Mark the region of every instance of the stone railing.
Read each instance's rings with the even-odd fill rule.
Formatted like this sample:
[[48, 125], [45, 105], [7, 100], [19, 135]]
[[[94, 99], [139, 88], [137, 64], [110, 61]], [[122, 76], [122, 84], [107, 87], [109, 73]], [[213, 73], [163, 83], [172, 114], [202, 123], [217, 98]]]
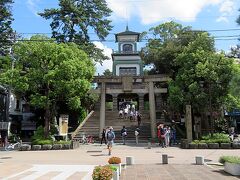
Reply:
[[91, 111], [87, 116], [80, 124], [72, 134], [71, 136], [73, 140], [74, 138], [82, 127], [90, 117], [91, 117], [94, 112], [95, 111]]
[[141, 52], [137, 51], [113, 51], [113, 54], [138, 54]]

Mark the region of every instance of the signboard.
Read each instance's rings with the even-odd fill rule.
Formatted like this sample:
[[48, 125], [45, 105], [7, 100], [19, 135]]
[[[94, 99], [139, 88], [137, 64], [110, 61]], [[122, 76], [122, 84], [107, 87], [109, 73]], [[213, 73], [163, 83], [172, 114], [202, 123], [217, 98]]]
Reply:
[[234, 109], [233, 111], [229, 112], [228, 113], [225, 109], [224, 114], [224, 115], [229, 116], [240, 116], [240, 110], [238, 109]]
[[59, 122], [59, 135], [63, 135], [64, 136], [68, 134], [68, 120], [69, 116], [67, 115], [62, 115], [64, 114], [60, 115]]
[[10, 128], [10, 122], [0, 122], [0, 130], [9, 130]]

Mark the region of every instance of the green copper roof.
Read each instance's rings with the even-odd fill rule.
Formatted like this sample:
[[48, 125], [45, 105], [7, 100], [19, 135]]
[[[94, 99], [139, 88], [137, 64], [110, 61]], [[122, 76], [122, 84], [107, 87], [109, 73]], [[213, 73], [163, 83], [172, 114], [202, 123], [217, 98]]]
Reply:
[[117, 36], [126, 35], [137, 35], [138, 37], [137, 38], [139, 42], [139, 37], [140, 33], [131, 31], [130, 32], [127, 24], [126, 29], [124, 32], [122, 32], [115, 34], [116, 41], [117, 43]]

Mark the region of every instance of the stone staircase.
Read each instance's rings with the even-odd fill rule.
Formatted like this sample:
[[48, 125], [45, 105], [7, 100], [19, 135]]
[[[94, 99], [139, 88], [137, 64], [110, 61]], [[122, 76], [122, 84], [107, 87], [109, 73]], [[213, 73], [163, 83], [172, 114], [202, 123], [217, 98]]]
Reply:
[[[106, 127], [111, 126], [113, 127], [116, 137], [115, 142], [121, 142], [121, 133], [120, 133], [123, 126], [124, 125], [127, 129], [127, 142], [135, 142], [135, 137], [134, 132], [137, 126], [137, 121], [131, 121], [128, 119], [123, 119], [118, 117], [118, 111], [106, 111], [106, 116], [105, 125]], [[99, 111], [95, 111], [92, 115], [79, 130], [74, 138], [76, 140], [82, 139], [81, 138], [83, 133], [87, 136], [89, 135], [94, 137], [94, 140], [99, 142], [100, 138], [99, 140], [100, 113]], [[140, 128], [139, 141], [142, 142], [147, 142], [148, 140], [151, 136], [150, 124], [149, 111], [143, 111], [145, 112], [141, 112], [142, 116], [142, 119]]]

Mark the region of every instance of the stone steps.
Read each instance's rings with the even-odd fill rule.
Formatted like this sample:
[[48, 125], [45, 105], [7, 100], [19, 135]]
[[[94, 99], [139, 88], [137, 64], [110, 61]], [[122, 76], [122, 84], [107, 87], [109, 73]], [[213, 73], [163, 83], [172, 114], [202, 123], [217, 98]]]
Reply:
[[[106, 127], [108, 126], [112, 126], [116, 135], [116, 141], [120, 140], [121, 142], [121, 132], [120, 134], [123, 124], [127, 129], [128, 134], [127, 139], [130, 140], [135, 141], [135, 134], [134, 132], [137, 126], [137, 121], [131, 121], [128, 119], [122, 119], [118, 117], [118, 112], [116, 111], [106, 111], [106, 118], [105, 123]], [[99, 111], [95, 111], [91, 118], [87, 120], [87, 121], [80, 130], [78, 134], [76, 135], [75, 139], [79, 139], [81, 138], [83, 133], [87, 135], [93, 136], [94, 138], [98, 139], [100, 122], [99, 121], [100, 117], [100, 113]], [[140, 139], [145, 140], [149, 139], [151, 135], [150, 126], [149, 113], [147, 112], [143, 112], [142, 115], [142, 119], [140, 129]]]

